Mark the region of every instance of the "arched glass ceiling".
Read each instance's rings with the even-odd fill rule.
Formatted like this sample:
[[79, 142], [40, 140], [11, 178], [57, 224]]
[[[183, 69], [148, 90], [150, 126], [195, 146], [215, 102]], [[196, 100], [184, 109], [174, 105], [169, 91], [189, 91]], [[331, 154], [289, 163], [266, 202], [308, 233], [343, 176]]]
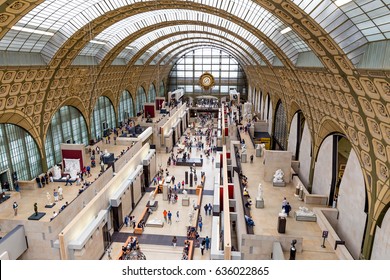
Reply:
[[[248, 57], [247, 57], [242, 53], [238, 52], [236, 48], [230, 44], [227, 44], [222, 42], [221, 43], [219, 39], [208, 38], [204, 37], [206, 38], [190, 38], [187, 40], [177, 42], [173, 48], [173, 50], [179, 49], [183, 46], [189, 47], [190, 46], [194, 44], [210, 44], [212, 43], [220, 46], [219, 49], [222, 46], [225, 46], [225, 50], [229, 50], [229, 53], [233, 56], [243, 64], [246, 65], [250, 64], [250, 61]], [[138, 59], [138, 64], [143, 64], [151, 57], [149, 53], [145, 53]], [[172, 56], [173, 55], [168, 52], [164, 59], [168, 59], [169, 60]], [[163, 57], [159, 56], [153, 60], [156, 60], [154, 61], [163, 59]]]
[[[110, 11], [139, 2], [155, 2], [158, 9], [158, 1], [136, 0], [91, 0], [87, 1], [81, 0], [46, 0], [28, 13], [0, 40], [0, 50], [31, 52], [41, 52], [46, 59], [50, 59], [61, 46], [79, 29], [100, 16]], [[389, 0], [355, 0], [339, 7], [335, 4], [334, 0], [291, 0], [308, 14], [329, 33], [353, 62], [357, 63], [364, 51], [364, 44], [371, 41], [389, 39], [390, 35], [389, 10]], [[294, 54], [286, 51], [286, 45], [292, 45], [292, 52], [303, 51], [308, 47], [294, 32], [289, 32], [282, 36], [279, 31], [287, 26], [252, 0], [181, 0], [187, 2], [191, 1], [225, 11], [250, 23], [279, 45], [289, 58], [295, 58]], [[179, 10], [180, 15], [185, 10]], [[190, 14], [198, 12], [186, 12]]]
[[325, 0], [320, 1], [300, 0], [291, 0], [298, 6], [314, 19], [328, 33], [343, 50], [355, 65], [359, 62], [364, 52], [366, 43], [373, 41], [386, 40], [390, 39], [390, 0], [357, 0], [351, 1], [339, 7], [335, 4], [339, 1]]
[[[176, 48], [171, 49], [169, 58], [165, 57], [163, 60], [165, 64], [167, 63], [174, 64], [183, 54], [188, 52], [191, 50], [198, 49], [204, 47], [209, 47], [211, 46], [217, 49], [220, 49], [230, 54], [231, 55], [243, 66], [248, 64], [247, 60], [248, 58], [244, 56], [244, 57], [240, 55], [236, 55], [235, 51], [232, 47], [220, 44], [215, 42], [213, 43], [197, 42], [199, 43], [188, 43], [186, 44], [184, 43], [180, 46]], [[162, 62], [156, 62], [156, 64], [160, 63]]]
[[[15, 25], [18, 30], [12, 29], [6, 35], [0, 43], [0, 50], [32, 52], [41, 52], [46, 59], [52, 57], [65, 41], [69, 38], [79, 29], [98, 17], [112, 10], [131, 4], [138, 2], [155, 2], [158, 9], [158, 1], [124, 0], [119, 1], [101, 0], [94, 0], [88, 1], [76, 0], [72, 1], [64, 0], [48, 0], [43, 3], [31, 11], [25, 16]], [[225, 11], [246, 21], [262, 32], [270, 39], [274, 41], [292, 62], [296, 61], [298, 51], [305, 51], [309, 50], [306, 44], [293, 32], [289, 34], [290, 40], [279, 32], [287, 26], [276, 17], [253, 1], [249, 0], [228, 0], [224, 1], [210, 0], [192, 0], [194, 2]], [[153, 14], [157, 17], [160, 16], [160, 21], [176, 20], [180, 17], [187, 20], [191, 19], [212, 22], [220, 26], [231, 25], [232, 23], [217, 16], [200, 12], [189, 10], [179, 10], [157, 11], [153, 11], [149, 14]], [[155, 17], [149, 17], [145, 13], [131, 17], [135, 20], [140, 20], [146, 27], [152, 23], [147, 20], [151, 20]], [[237, 26], [235, 33], [243, 32], [243, 27]], [[109, 34], [117, 36], [118, 32], [114, 32]], [[296, 45], [295, 41], [300, 43]]]
[[168, 64], [172, 65], [186, 53], [192, 50], [194, 50], [204, 48], [213, 48], [221, 50], [231, 55], [242, 65], [243, 59], [245, 59], [246, 58], [236, 56], [233, 49], [231, 47], [224, 45], [222, 45], [216, 42], [207, 42], [209, 43], [201, 42], [197, 42], [199, 43], [184, 44], [176, 49], [172, 51], [172, 56], [168, 59], [164, 59], [166, 63], [170, 63]]
[[[212, 36], [206, 36], [202, 33], [197, 34], [192, 34], [195, 36], [192, 38], [187, 38], [184, 36], [178, 36], [176, 41], [174, 42], [168, 47], [163, 50], [163, 52], [160, 52], [160, 48], [164, 48], [167, 45], [162, 42], [157, 46], [155, 51], [151, 51], [147, 52], [145, 57], [148, 61], [153, 58], [151, 64], [156, 64], [160, 59], [164, 57], [169, 60], [173, 56], [172, 51], [177, 49], [184, 44], [188, 45], [190, 42], [194, 42], [194, 40], [201, 40], [203, 37], [202, 41], [210, 41], [212, 40], [218, 42], [222, 45], [228, 45], [233, 53], [235, 57], [240, 57], [242, 64], [249, 65], [255, 65], [258, 63], [260, 63], [259, 60], [262, 62], [261, 58], [258, 55], [256, 60], [250, 55], [246, 55], [245, 51], [240, 51], [240, 45], [235, 45], [230, 42], [222, 40], [222, 42], [220, 37]], [[157, 55], [154, 58], [154, 54], [159, 54]], [[182, 40], [179, 43], [178, 40]], [[163, 53], [166, 55], [161, 55]]]
[[[185, 38], [203, 33], [211, 34], [215, 34], [214, 38], [223, 37], [218, 39], [229, 44], [228, 40], [232, 41], [250, 53], [258, 61], [262, 61], [261, 57], [257, 54], [253, 48], [242, 41], [238, 38], [231, 35], [223, 31], [213, 28], [204, 26], [180, 25], [155, 30], [145, 35], [140, 37], [131, 43], [131, 45], [123, 49], [123, 50], [118, 56], [118, 58], [124, 58], [128, 63], [134, 54], [135, 54], [145, 46], [154, 41], [159, 43], [159, 39], [170, 34], [174, 34], [180, 32], [180, 36], [171, 37], [160, 41], [163, 45], [163, 46], [173, 42], [181, 38]], [[102, 59], [104, 58], [98, 53], [99, 49], [94, 49], [92, 53], [92, 49], [89, 49], [89, 53], [86, 52], [87, 48], [83, 48], [85, 49], [79, 54], [84, 55], [95, 55]], [[155, 53], [161, 49], [161, 44], [155, 45], [151, 48], [149, 50], [151, 54]], [[165, 51], [163, 50], [161, 55], [165, 55]], [[254, 45], [259, 43], [252, 41]]]
[[[159, 11], [148, 12], [127, 18], [111, 26], [95, 37], [93, 43], [88, 43], [79, 55], [94, 55], [98, 54], [98, 60], [101, 61], [108, 52], [123, 40], [143, 28], [163, 22], [174, 21], [184, 21], [205, 22], [211, 24], [222, 26], [247, 40], [255, 46], [270, 60], [276, 55], [254, 35], [236, 24], [219, 17], [200, 12], [187, 11], [189, 14], [180, 13], [180, 10], [161, 10]], [[180, 26], [173, 26], [162, 29], [160, 34], [156, 34], [155, 32], [151, 32], [139, 38], [130, 44], [129, 48], [134, 48], [133, 53], [138, 50], [151, 41], [157, 39], [157, 36], [163, 36], [180, 30]], [[213, 30], [210, 32], [220, 32], [219, 30], [205, 26], [193, 25], [192, 28], [200, 31]], [[233, 36], [229, 35], [230, 39]]]
[[[166, 60], [170, 58], [175, 55], [172, 51], [179, 49], [183, 46], [188, 48], [189, 45], [201, 42], [203, 43], [208, 42], [213, 42], [218, 43], [222, 46], [226, 46], [226, 48], [230, 50], [230, 52], [236, 59], [240, 61], [240, 63], [245, 65], [257, 63], [250, 58], [251, 57], [245, 56], [245, 52], [241, 52], [237, 50], [237, 46], [235, 46], [228, 42], [221, 41], [221, 38], [213, 36], [204, 36], [208, 34], [199, 34], [199, 37], [205, 37], [203, 38], [190, 38], [186, 39], [186, 37], [179, 36], [175, 36], [178, 40], [185, 39], [176, 43], [168, 47], [164, 50], [165, 56], [160, 55], [160, 52], [149, 52], [151, 53], [146, 52], [143, 57], [145, 61], [152, 58], [153, 54], [158, 53], [157, 57], [152, 59], [155, 63], [163, 58]], [[163, 42], [158, 43], [159, 47], [162, 48], [167, 45]]]

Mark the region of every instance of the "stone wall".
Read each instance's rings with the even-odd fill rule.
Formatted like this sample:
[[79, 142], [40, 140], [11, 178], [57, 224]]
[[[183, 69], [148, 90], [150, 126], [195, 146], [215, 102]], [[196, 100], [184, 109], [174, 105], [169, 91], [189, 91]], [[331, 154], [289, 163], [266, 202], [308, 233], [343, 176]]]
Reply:
[[312, 189], [312, 193], [317, 194], [327, 195], [329, 196], [331, 180], [332, 176], [332, 155], [333, 141], [333, 137], [327, 137], [323, 142], [320, 148], [318, 156], [315, 165], [314, 175]]
[[273, 250], [273, 246], [274, 242], [280, 242], [283, 251], [286, 252], [290, 250], [291, 241], [294, 239], [297, 240], [296, 247], [298, 253], [302, 252], [303, 237], [285, 236], [277, 236], [255, 235], [251, 235], [243, 234], [241, 242], [241, 251], [243, 260], [270, 260]]
[[359, 259], [363, 238], [367, 216], [367, 215], [364, 211], [366, 198], [365, 185], [362, 171], [355, 152], [351, 150], [340, 186], [337, 207], [339, 211], [339, 215], [338, 228], [337, 232], [341, 239], [346, 241], [346, 246], [355, 259]]

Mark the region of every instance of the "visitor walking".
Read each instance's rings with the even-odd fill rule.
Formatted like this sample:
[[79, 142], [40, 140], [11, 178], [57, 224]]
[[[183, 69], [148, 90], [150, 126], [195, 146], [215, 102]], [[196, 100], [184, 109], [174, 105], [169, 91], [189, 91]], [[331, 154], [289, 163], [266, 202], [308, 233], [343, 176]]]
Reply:
[[179, 216], [180, 215], [178, 210], [176, 213], [176, 222], [179, 222], [180, 221]]
[[205, 241], [204, 238], [200, 245], [201, 254], [203, 255], [204, 253], [205, 245]]
[[291, 206], [288, 201], [287, 203], [284, 207], [284, 210], [287, 215], [288, 217], [291, 210]]
[[172, 240], [172, 243], [173, 247], [176, 247], [177, 241], [177, 239], [175, 235]]
[[198, 224], [199, 230], [201, 232], [202, 232], [202, 228], [203, 224], [201, 220], [200, 220]]
[[208, 210], [210, 217], [212, 215], [212, 211], [213, 207], [210, 202], [208, 205]]
[[66, 182], [65, 186], [68, 186], [68, 184], [72, 185], [72, 183], [70, 181], [70, 176], [68, 173], [66, 177]]
[[18, 205], [15, 201], [13, 204], [14, 216], [17, 216], [18, 209]]
[[208, 236], [206, 236], [205, 241], [205, 246], [206, 250], [209, 250], [210, 244], [210, 240]]
[[166, 223], [167, 221], [167, 215], [168, 213], [165, 209], [163, 212], [163, 216]]
[[58, 192], [55, 188], [53, 191], [54, 201], [57, 202], [58, 202], [59, 194], [58, 196]]
[[169, 210], [167, 215], [168, 217], [168, 224], [172, 224], [172, 214]]
[[207, 203], [204, 205], [205, 215], [209, 214], [208, 213], [208, 211], [209, 207]]

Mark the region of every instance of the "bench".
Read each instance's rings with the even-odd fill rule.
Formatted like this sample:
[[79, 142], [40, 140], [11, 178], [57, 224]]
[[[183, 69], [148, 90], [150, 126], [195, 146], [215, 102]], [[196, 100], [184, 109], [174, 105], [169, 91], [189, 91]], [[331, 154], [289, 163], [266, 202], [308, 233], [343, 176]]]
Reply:
[[142, 214], [140, 219], [139, 219], [137, 224], [134, 230], [134, 234], [139, 234], [140, 236], [143, 232], [143, 228], [139, 227], [138, 228], [138, 224], [142, 221], [144, 221], [144, 222], [146, 226], [146, 222], [150, 214], [149, 211], [149, 207], [145, 207], [145, 208]]
[[[129, 236], [126, 241], [124, 245], [124, 247], [127, 247], [132, 237], [133, 239], [135, 238], [137, 237], [135, 237]], [[124, 252], [121, 250], [121, 251], [117, 259], [117, 260], [121, 260], [123, 257]]]

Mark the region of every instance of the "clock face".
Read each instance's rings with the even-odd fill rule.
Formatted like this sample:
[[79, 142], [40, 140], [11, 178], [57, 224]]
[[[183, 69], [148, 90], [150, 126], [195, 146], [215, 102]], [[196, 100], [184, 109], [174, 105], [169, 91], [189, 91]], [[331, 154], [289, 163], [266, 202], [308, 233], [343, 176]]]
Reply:
[[204, 76], [202, 81], [203, 85], [208, 86], [210, 86], [211, 82], [211, 80], [209, 76]]
[[199, 79], [199, 82], [201, 86], [204, 90], [207, 90], [214, 86], [214, 78], [211, 74], [206, 72], [207, 73], [202, 74]]

